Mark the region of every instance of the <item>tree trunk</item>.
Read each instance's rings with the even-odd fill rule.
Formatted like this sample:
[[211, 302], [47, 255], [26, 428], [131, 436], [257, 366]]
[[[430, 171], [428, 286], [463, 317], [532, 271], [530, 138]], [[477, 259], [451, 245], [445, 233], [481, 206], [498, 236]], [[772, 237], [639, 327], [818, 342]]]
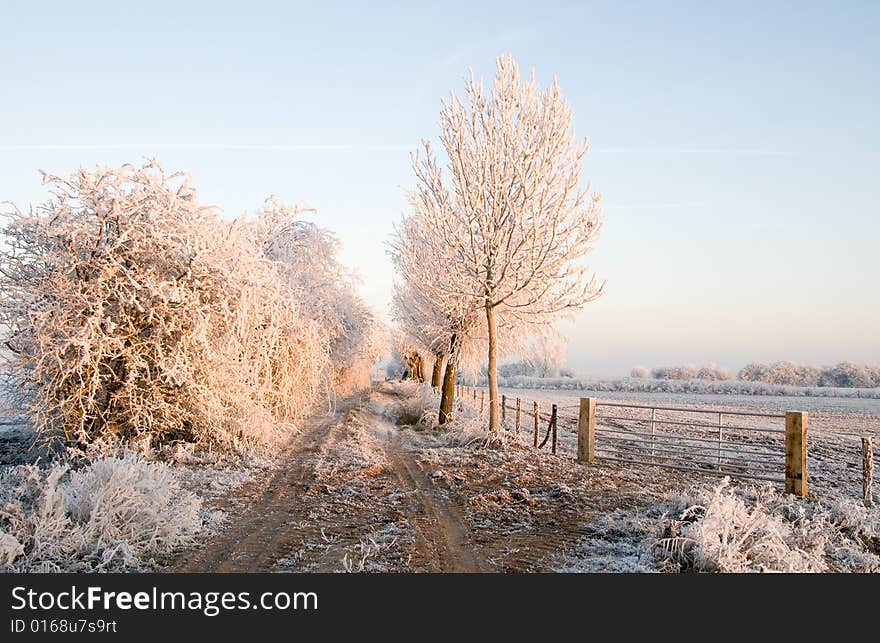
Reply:
[[442, 425], [448, 422], [453, 409], [457, 372], [457, 355], [456, 336], [453, 335], [450, 342], [450, 353], [447, 360], [442, 386], [441, 395], [441, 399], [438, 422]]
[[418, 355], [416, 359], [416, 369], [417, 373], [416, 378], [417, 382], [424, 383], [424, 360], [422, 356]]
[[431, 386], [435, 388], [440, 387], [441, 383], [441, 379], [443, 375], [443, 356], [436, 357], [433, 365], [431, 382]]
[[415, 357], [411, 355], [405, 358], [405, 362], [407, 371], [406, 376], [405, 374], [406, 379], [413, 381], [418, 381], [418, 363]]
[[498, 384], [497, 361], [497, 332], [494, 308], [487, 300], [486, 307], [486, 311], [488, 335], [488, 378], [489, 400], [489, 430], [490, 434], [498, 434], [500, 424], [499, 417], [499, 401]]

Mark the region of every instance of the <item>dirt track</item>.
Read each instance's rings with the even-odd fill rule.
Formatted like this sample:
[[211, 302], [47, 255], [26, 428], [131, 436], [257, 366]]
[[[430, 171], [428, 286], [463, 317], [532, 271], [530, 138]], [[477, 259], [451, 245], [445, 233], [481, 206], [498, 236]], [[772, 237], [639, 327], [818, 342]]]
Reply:
[[[416, 460], [400, 441], [398, 429], [383, 414], [394, 398], [382, 393], [347, 401], [332, 414], [316, 418], [286, 447], [271, 478], [243, 486], [236, 494], [248, 509], [235, 515], [224, 531], [204, 546], [181, 556], [174, 566], [175, 571], [198, 572], [312, 571], [320, 572], [380, 570], [401, 571], [478, 572], [491, 570], [477, 557], [459, 509], [439, 492]], [[338, 445], [363, 438], [380, 447], [379, 462], [353, 469], [322, 473], [322, 464], [344, 459], [345, 453], [336, 453]], [[363, 427], [361, 434], [349, 435], [353, 421]], [[383, 540], [374, 535], [385, 527], [391, 538]]]
[[618, 508], [635, 507], [650, 502], [653, 486], [659, 494], [687, 481], [683, 476], [637, 473], [606, 465], [583, 467], [569, 457], [538, 452], [523, 443], [512, 443], [501, 449], [451, 444], [447, 435], [404, 423], [399, 408], [413, 392], [385, 383], [366, 395], [346, 401], [332, 414], [316, 418], [287, 446], [270, 477], [245, 485], [217, 507], [231, 514], [224, 531], [201, 547], [181, 555], [170, 568], [177, 571], [214, 572], [292, 571], [297, 572], [531, 572], [558, 569], [562, 555], [582, 539], [599, 535], [592, 523], [595, 516]]

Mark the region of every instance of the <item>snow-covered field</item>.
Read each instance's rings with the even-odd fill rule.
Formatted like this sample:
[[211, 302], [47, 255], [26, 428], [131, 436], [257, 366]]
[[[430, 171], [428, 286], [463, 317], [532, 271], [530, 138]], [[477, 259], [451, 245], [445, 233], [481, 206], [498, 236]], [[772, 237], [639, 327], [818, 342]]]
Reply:
[[603, 401], [642, 405], [673, 406], [687, 406], [701, 409], [754, 411], [761, 413], [768, 412], [805, 411], [809, 413], [809, 424], [810, 432], [846, 434], [857, 436], [880, 433], [880, 399], [861, 398], [787, 396], [768, 396], [704, 394], [615, 392], [587, 390], [564, 390], [501, 388], [501, 393], [513, 400], [521, 398], [523, 405], [536, 399], [544, 408], [553, 403], [572, 408], [577, 406], [577, 400], [582, 397], [595, 397], [600, 405]]
[[[830, 398], [855, 398], [880, 399], [880, 388], [864, 388], [770, 384], [758, 381], [724, 380], [713, 381], [696, 379], [680, 380], [630, 378], [612, 379], [581, 379], [566, 377], [499, 376], [499, 386], [518, 389], [547, 389], [609, 394], [621, 393], [646, 394], [681, 394], [689, 396], [717, 395], [728, 396], [757, 396]], [[485, 377], [480, 377], [477, 382], [485, 386]]]
[[[576, 454], [576, 419], [579, 398], [593, 396], [597, 398], [598, 439], [601, 444], [603, 415], [628, 415], [634, 418], [649, 418], [650, 411], [603, 407], [602, 402], [609, 402], [662, 407], [669, 406], [720, 411], [737, 411], [763, 413], [783, 413], [787, 411], [806, 411], [808, 415], [808, 472], [811, 488], [819, 492], [833, 490], [850, 497], [861, 497], [862, 435], [873, 435], [876, 455], [880, 433], [880, 400], [871, 399], [764, 396], [692, 395], [661, 393], [645, 394], [641, 393], [501, 388], [508, 401], [508, 418], [512, 418], [516, 400], [520, 398], [523, 411], [531, 410], [533, 401], [538, 401], [542, 417], [541, 432], [545, 429], [547, 416], [553, 403], [558, 404], [560, 452]], [[739, 418], [740, 424], [766, 428], [784, 429], [783, 419], [757, 418]], [[757, 438], [745, 438], [757, 446], [781, 452], [781, 435], [771, 434]], [[531, 431], [532, 417], [523, 415], [522, 424]], [[666, 417], [682, 419], [689, 414], [667, 413]], [[784, 463], [780, 460], [780, 475]]]

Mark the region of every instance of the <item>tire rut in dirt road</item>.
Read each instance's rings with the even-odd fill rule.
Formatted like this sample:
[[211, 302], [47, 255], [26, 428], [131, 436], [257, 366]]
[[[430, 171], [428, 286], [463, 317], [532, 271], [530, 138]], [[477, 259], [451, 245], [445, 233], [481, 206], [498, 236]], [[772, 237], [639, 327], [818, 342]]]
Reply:
[[[242, 572], [265, 571], [272, 567], [274, 560], [271, 556], [279, 542], [288, 538], [296, 520], [298, 499], [314, 480], [314, 457], [329, 434], [329, 428], [336, 419], [336, 415], [318, 418], [306, 431], [295, 438], [280, 459], [281, 464], [260, 492], [247, 500], [252, 503], [250, 508], [228, 528], [176, 567], [175, 572]], [[254, 493], [252, 488], [243, 490], [243, 497]]]
[[389, 462], [401, 484], [408, 494], [408, 518], [420, 537], [417, 544], [426, 556], [435, 560], [439, 571], [457, 573], [487, 572], [491, 570], [474, 551], [460, 512], [435, 489], [433, 484], [415, 460], [400, 447], [399, 440], [393, 437], [387, 441], [386, 451]]
[[[476, 554], [459, 508], [437, 488], [400, 439], [400, 429], [386, 418], [389, 400], [360, 397], [346, 402], [332, 415], [316, 418], [286, 448], [267, 482], [252, 482], [233, 494], [238, 500], [228, 502], [230, 520], [224, 531], [198, 549], [183, 554], [172, 568], [181, 572], [234, 572], [289, 571], [335, 572], [354, 567], [354, 571], [465, 572], [493, 571]], [[374, 448], [376, 464], [361, 468], [356, 456]], [[391, 544], [376, 537], [382, 533], [400, 534]]]

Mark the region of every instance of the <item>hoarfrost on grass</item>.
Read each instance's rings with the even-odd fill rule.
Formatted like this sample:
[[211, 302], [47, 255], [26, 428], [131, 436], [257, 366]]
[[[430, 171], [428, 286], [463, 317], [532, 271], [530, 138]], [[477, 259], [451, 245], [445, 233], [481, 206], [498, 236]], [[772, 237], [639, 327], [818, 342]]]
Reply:
[[852, 499], [832, 495], [802, 500], [780, 492], [770, 485], [733, 484], [726, 478], [714, 486], [697, 486], [652, 505], [611, 512], [598, 518], [589, 528], [591, 532], [562, 557], [558, 571], [687, 571], [732, 573], [757, 572], [880, 572], [880, 511]]
[[177, 477], [169, 465], [146, 461], [138, 454], [126, 453], [121, 455], [99, 458], [76, 470], [71, 470], [68, 464], [57, 463], [47, 467], [35, 465], [17, 465], [0, 474], [0, 562], [4, 571], [33, 572], [113, 571], [149, 569], [155, 565], [155, 558], [191, 541], [202, 528], [201, 501], [197, 496], [182, 489]]

